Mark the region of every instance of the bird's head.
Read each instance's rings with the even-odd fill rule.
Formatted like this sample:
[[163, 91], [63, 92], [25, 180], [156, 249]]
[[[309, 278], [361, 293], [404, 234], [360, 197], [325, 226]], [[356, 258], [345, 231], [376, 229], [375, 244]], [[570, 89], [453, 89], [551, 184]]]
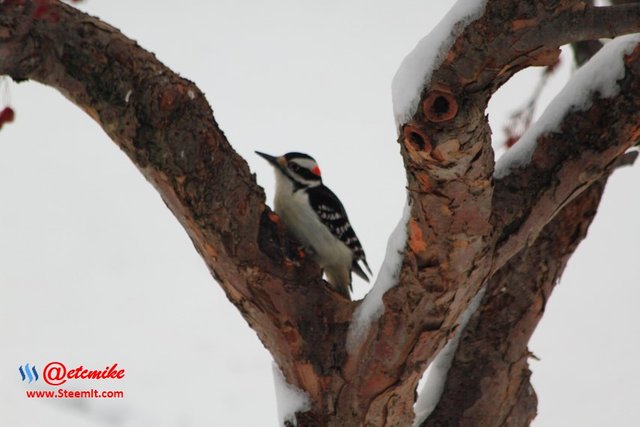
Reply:
[[279, 157], [272, 156], [261, 152], [256, 151], [256, 153], [265, 159], [279, 172], [294, 183], [297, 187], [314, 187], [322, 184], [321, 172], [315, 160], [310, 156], [306, 154], [297, 152], [291, 152]]

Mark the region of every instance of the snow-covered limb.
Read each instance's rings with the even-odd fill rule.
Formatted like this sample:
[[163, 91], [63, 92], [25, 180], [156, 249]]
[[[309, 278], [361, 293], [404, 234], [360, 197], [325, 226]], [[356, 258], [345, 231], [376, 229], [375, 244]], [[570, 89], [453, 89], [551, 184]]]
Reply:
[[[405, 57], [395, 75], [392, 84], [392, 96], [395, 120], [398, 128], [408, 121], [415, 112], [423, 90], [430, 80], [433, 70], [439, 66], [455, 41], [469, 23], [482, 16], [487, 0], [458, 0], [444, 18], [429, 34], [419, 41], [415, 48]], [[364, 336], [371, 322], [376, 320], [384, 311], [382, 300], [383, 294], [397, 283], [407, 239], [407, 223], [410, 217], [409, 195], [400, 221], [388, 240], [386, 255], [374, 286], [354, 313], [354, 318], [349, 330], [347, 347], [350, 352]]]
[[278, 366], [274, 362], [272, 366], [273, 370], [274, 383], [278, 410], [279, 425], [284, 426], [286, 422], [296, 425], [296, 420], [295, 413], [302, 412], [309, 410], [311, 406], [309, 398], [307, 394], [301, 390], [287, 382]]
[[487, 0], [458, 0], [457, 2], [440, 22], [429, 34], [419, 41], [415, 48], [405, 57], [395, 75], [392, 84], [392, 95], [393, 107], [396, 125], [398, 129], [410, 119], [416, 111], [424, 88], [428, 84], [435, 69], [440, 66], [455, 41], [468, 24], [482, 16]]
[[[499, 160], [494, 185], [493, 217], [502, 234], [497, 248], [494, 268], [498, 269], [522, 248], [522, 244], [531, 245], [548, 222], [571, 201], [596, 181], [611, 172], [627, 149], [637, 140], [637, 122], [640, 118], [637, 107], [638, 79], [640, 72], [637, 61], [640, 54], [640, 35], [629, 35], [610, 42], [575, 74], [574, 81], [569, 83], [545, 113], [539, 123], [523, 141], [516, 144], [514, 153], [508, 153]], [[516, 211], [512, 206], [520, 206]]]
[[362, 340], [369, 328], [370, 324], [378, 318], [384, 311], [384, 307], [382, 298], [389, 289], [397, 284], [407, 240], [407, 225], [410, 215], [410, 211], [409, 200], [407, 200], [400, 220], [388, 240], [385, 258], [372, 288], [355, 311], [347, 337], [347, 351], [352, 352]]
[[540, 136], [559, 130], [560, 125], [567, 114], [574, 111], [583, 111], [589, 108], [596, 93], [602, 98], [610, 98], [618, 95], [620, 88], [617, 82], [625, 76], [624, 56], [630, 54], [640, 41], [640, 35], [635, 34], [617, 38], [607, 44], [582, 67], [578, 69], [562, 90], [549, 105], [539, 119], [527, 130], [514, 147], [508, 150], [497, 162], [494, 174], [494, 178], [503, 178], [513, 170], [524, 166], [528, 164], [536, 147], [536, 142]]
[[[617, 125], [605, 131], [618, 137], [618, 146], [585, 153], [570, 140], [571, 156], [547, 161], [555, 168], [535, 184], [544, 196], [527, 205], [510, 198], [503, 212], [515, 213], [523, 221], [496, 221], [494, 163], [485, 113], [486, 103], [495, 89], [518, 70], [553, 59], [559, 41], [575, 36], [561, 24], [581, 25], [582, 11], [564, 8], [565, 2], [515, 2], [511, 0], [486, 0], [487, 13], [472, 21], [478, 1], [459, 1], [433, 50], [425, 40], [399, 73], [399, 86], [393, 86], [401, 124], [410, 113], [416, 141], [400, 140], [411, 201], [411, 216], [403, 236], [391, 247], [407, 246], [402, 261], [390, 256], [386, 275], [357, 314], [369, 331], [356, 352], [346, 353], [347, 330], [357, 304], [334, 296], [323, 285], [317, 265], [296, 258], [296, 248], [265, 206], [264, 196], [242, 159], [233, 150], [211, 116], [210, 108], [194, 85], [169, 71], [153, 56], [108, 26], [53, 0], [60, 19], [56, 25], [43, 19], [34, 23], [21, 1], [0, 7], [0, 70], [20, 79], [34, 78], [59, 89], [97, 120], [151, 181], [187, 231], [216, 279], [271, 353], [289, 381], [308, 395], [310, 407], [305, 413], [295, 412], [299, 423], [305, 416], [314, 421], [304, 425], [411, 425], [413, 398], [420, 372], [434, 356], [473, 297], [496, 267], [496, 245], [510, 244], [509, 250], [500, 252], [506, 262], [525, 247], [531, 229], [541, 228], [575, 192], [577, 178], [594, 179], [617, 157], [640, 127], [635, 100], [623, 91], [615, 98], [625, 101], [625, 109], [607, 102], [593, 112]], [[604, 126], [586, 123], [573, 135], [583, 136]], [[137, 83], [135, 96], [124, 103], [132, 81]], [[302, 412], [301, 398], [283, 399]], [[620, 112], [625, 122], [610, 116], [606, 108]], [[621, 84], [639, 94], [637, 86], [625, 79]], [[429, 112], [446, 110], [437, 123]], [[565, 31], [557, 38], [547, 22]], [[445, 62], [441, 43], [450, 43]], [[293, 409], [287, 407], [282, 417], [290, 417]], [[558, 191], [547, 182], [565, 185]], [[65, 46], [65, 55], [58, 55], [58, 46]], [[600, 26], [614, 28], [615, 20]], [[585, 158], [591, 167], [584, 173]]]
[[482, 288], [472, 300], [461, 316], [458, 322], [458, 326], [452, 338], [438, 354], [425, 373], [425, 379], [424, 384], [419, 393], [414, 407], [414, 411], [416, 415], [413, 427], [417, 427], [425, 421], [433, 411], [438, 403], [443, 392], [448, 373], [460, 341], [461, 336], [471, 316], [477, 311], [484, 296], [486, 288]]

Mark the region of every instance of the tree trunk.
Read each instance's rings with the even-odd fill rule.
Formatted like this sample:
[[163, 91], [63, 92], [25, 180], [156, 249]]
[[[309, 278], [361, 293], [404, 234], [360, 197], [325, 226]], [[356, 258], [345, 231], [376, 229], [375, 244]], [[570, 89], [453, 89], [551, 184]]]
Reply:
[[324, 286], [318, 266], [301, 256], [278, 217], [266, 206], [263, 191], [217, 125], [203, 95], [192, 82], [180, 77], [113, 27], [55, 0], [49, 3], [50, 20], [35, 15], [36, 4], [25, 0], [6, 0], [0, 4], [0, 72], [19, 81], [29, 79], [54, 87], [95, 119], [153, 185], [185, 229], [221, 287], [271, 353], [289, 383], [306, 392], [311, 406], [295, 415], [299, 426], [411, 426], [416, 386], [425, 369], [455, 331], [459, 317], [482, 287], [488, 287], [484, 300], [463, 335], [440, 404], [423, 425], [526, 425], [534, 418], [536, 401], [529, 381], [527, 344], [553, 286], [595, 214], [606, 179], [640, 135], [640, 48], [636, 45], [624, 59], [625, 76], [617, 81], [621, 89], [614, 97], [591, 93], [588, 107], [568, 111], [555, 132], [539, 136], [529, 162], [501, 177], [494, 177], [495, 162], [485, 110], [492, 94], [515, 73], [527, 67], [554, 63], [560, 45], [640, 31], [640, 7], [634, 4], [595, 8], [580, 1], [532, 1], [488, 0], [478, 19], [456, 26], [457, 35], [431, 73], [411, 118], [400, 126], [400, 148], [407, 174], [409, 209], [404, 250], [396, 284], [384, 293], [381, 313], [358, 330], [353, 326], [364, 305], [373, 303], [373, 291], [364, 302], [352, 302]]

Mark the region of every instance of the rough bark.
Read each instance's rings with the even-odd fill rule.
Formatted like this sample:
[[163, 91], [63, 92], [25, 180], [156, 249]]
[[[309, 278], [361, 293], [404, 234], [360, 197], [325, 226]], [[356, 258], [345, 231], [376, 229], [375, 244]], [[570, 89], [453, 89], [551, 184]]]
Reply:
[[[595, 215], [606, 181], [606, 176], [591, 186], [561, 210], [543, 230], [532, 246], [523, 250], [496, 273], [489, 282], [480, 308], [474, 315], [464, 332], [451, 367], [440, 403], [422, 426], [459, 425], [498, 425], [515, 426], [528, 425], [536, 415], [537, 399], [530, 381], [528, 342], [544, 313], [544, 308], [570, 257], [583, 239]], [[600, 50], [603, 44], [595, 39], [572, 43], [575, 62], [581, 66]], [[616, 167], [634, 164], [638, 156], [638, 152], [628, 152], [616, 162]]]
[[[472, 317], [462, 334], [461, 340], [452, 363], [440, 403], [422, 426], [427, 427], [460, 425], [465, 426], [487, 425], [516, 426], [528, 425], [536, 415], [537, 400], [535, 392], [530, 383], [528, 360], [532, 356], [528, 349], [528, 342], [545, 311], [545, 307], [571, 256], [585, 237], [597, 211], [607, 180], [606, 175], [591, 186], [561, 210], [545, 228], [532, 246], [524, 249], [490, 278], [480, 307]], [[638, 152], [629, 152], [616, 163], [616, 167], [633, 165], [638, 157]]]
[[215, 121], [210, 107], [202, 94], [193, 83], [180, 77], [113, 27], [61, 3], [52, 3], [50, 11], [58, 20], [32, 18], [34, 6], [31, 2], [0, 3], [0, 74], [8, 74], [16, 80], [32, 79], [56, 88], [93, 118], [128, 156], [159, 192], [166, 204], [183, 226], [214, 276], [274, 357], [288, 379], [319, 400], [324, 391], [318, 377], [334, 371], [333, 360], [323, 356], [334, 353], [340, 358], [340, 350], [334, 348], [333, 340], [345, 331], [352, 307], [323, 285], [318, 267], [299, 257], [296, 243], [290, 241], [278, 219], [265, 207], [263, 191], [256, 183], [245, 161], [234, 152]]
[[[589, 112], [571, 115], [560, 133], [542, 140], [530, 166], [496, 182], [492, 181], [493, 159], [488, 125], [484, 112], [490, 95], [514, 73], [527, 66], [553, 63], [557, 55], [557, 44], [576, 41], [580, 36], [573, 32], [585, 15], [590, 23], [596, 11], [585, 12], [585, 5], [578, 2], [555, 3], [555, 8], [541, 2], [489, 1], [483, 17], [468, 26], [456, 42], [441, 67], [435, 71], [412, 121], [404, 127], [401, 145], [413, 206], [408, 228], [409, 240], [399, 284], [385, 295], [385, 314], [371, 331], [361, 353], [378, 355], [377, 359], [359, 360], [357, 366], [361, 379], [368, 372], [384, 372], [388, 378], [369, 410], [374, 420], [383, 419], [392, 410], [400, 425], [408, 425], [412, 403], [410, 395], [426, 366], [441, 347], [461, 314], [480, 287], [513, 256], [534, 242], [539, 232], [568, 201], [606, 173], [610, 164], [627, 150], [636, 138], [638, 121], [631, 102], [615, 106], [617, 99], [595, 104]], [[401, 346], [390, 352], [383, 344], [397, 341], [398, 330], [405, 336]], [[590, 135], [595, 144], [583, 144], [577, 135]], [[637, 92], [631, 86], [621, 90], [632, 99]], [[630, 76], [639, 71], [634, 68], [627, 76], [630, 86], [635, 84]], [[592, 117], [610, 111], [596, 124]], [[585, 166], [593, 175], [583, 174]], [[584, 31], [590, 37], [596, 33]]]
[[[551, 230], [559, 218], [585, 218], [595, 210], [585, 189], [594, 188], [640, 134], [640, 117], [635, 108], [640, 97], [640, 48], [626, 58], [627, 70], [620, 97], [608, 100], [595, 99], [590, 110], [569, 114], [559, 133], [543, 136], [530, 165], [498, 181], [492, 179], [494, 163], [485, 111], [490, 95], [516, 72], [531, 65], [545, 65], [556, 59], [561, 44], [612, 36], [640, 30], [640, 8], [636, 4], [594, 9], [579, 1], [488, 1], [484, 15], [465, 29], [431, 79], [413, 120], [403, 127], [400, 145], [407, 172], [411, 208], [407, 246], [398, 284], [384, 295], [384, 314], [371, 325], [366, 336], [347, 353], [345, 345], [349, 323], [357, 305], [324, 287], [318, 267], [300, 256], [277, 217], [265, 206], [264, 195], [242, 158], [234, 152], [213, 118], [211, 108], [195, 85], [172, 72], [149, 53], [105, 23], [54, 0], [50, 7], [57, 19], [33, 19], [34, 3], [21, 0], [0, 2], [0, 72], [19, 80], [32, 79], [56, 88], [96, 120], [153, 185], [186, 230], [217, 281], [271, 353], [288, 381], [309, 394], [312, 409], [296, 415], [300, 425], [411, 425], [415, 386], [430, 360], [444, 344], [471, 298], [488, 281], [500, 291], [501, 276], [523, 275], [516, 258], [528, 253], [533, 266], [535, 258], [559, 275], [569, 252], [544, 246], [545, 233], [569, 233], [576, 241], [583, 228]], [[513, 387], [502, 402], [466, 401], [465, 405], [504, 417], [504, 401], [512, 408], [506, 419], [528, 422], [532, 404], [526, 387]], [[491, 310], [484, 306], [474, 323], [476, 329], [503, 310], [509, 299], [502, 295]], [[538, 302], [544, 291], [521, 289]], [[559, 260], [548, 259], [554, 250], [558, 250]], [[519, 346], [529, 338], [525, 334], [518, 337]]]
[[546, 227], [533, 245], [523, 250], [500, 269], [490, 280], [480, 308], [473, 316], [463, 333], [459, 347], [450, 370], [440, 404], [422, 425], [426, 427], [445, 426], [470, 426], [485, 425], [518, 426], [528, 425], [535, 416], [537, 403], [535, 393], [529, 382], [530, 373], [528, 366], [529, 353], [527, 344], [544, 312], [546, 302], [572, 254], [584, 237], [595, 214], [604, 188], [605, 180], [601, 180], [590, 187], [562, 210]]

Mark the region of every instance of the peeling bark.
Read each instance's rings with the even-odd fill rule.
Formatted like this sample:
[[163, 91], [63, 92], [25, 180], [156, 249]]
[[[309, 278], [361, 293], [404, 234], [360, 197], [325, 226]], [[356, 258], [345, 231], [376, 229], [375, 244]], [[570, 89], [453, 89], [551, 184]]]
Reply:
[[583, 239], [594, 217], [603, 192], [606, 180], [602, 179], [590, 187], [561, 211], [544, 229], [534, 244], [514, 257], [491, 278], [480, 309], [473, 315], [463, 334], [451, 368], [440, 403], [422, 427], [447, 426], [474, 426], [481, 425], [514, 426], [528, 425], [536, 415], [537, 398], [529, 380], [531, 373], [528, 367], [529, 352], [526, 345], [543, 314], [547, 302], [570, 257]]
[[[531, 164], [501, 179], [493, 180], [494, 161], [485, 109], [492, 93], [520, 69], [555, 62], [559, 45], [640, 31], [640, 5], [594, 8], [581, 1], [532, 1], [488, 0], [484, 15], [464, 29], [421, 95], [421, 105], [398, 139], [407, 174], [411, 208], [408, 240], [398, 284], [384, 295], [384, 314], [372, 324], [366, 335], [348, 354], [345, 347], [347, 331], [358, 302], [349, 301], [325, 287], [319, 269], [311, 260], [300, 258], [295, 243], [268, 207], [244, 160], [237, 155], [218, 126], [203, 95], [193, 83], [182, 78], [113, 27], [54, 0], [49, 7], [58, 20], [34, 19], [34, 3], [24, 0], [6, 0], [0, 4], [0, 72], [19, 80], [35, 80], [55, 88], [95, 119], [153, 185], [185, 229], [216, 280], [271, 353], [287, 381], [309, 394], [312, 409], [296, 415], [300, 426], [351, 425], [399, 426], [412, 424], [415, 387], [424, 370], [455, 329], [457, 319], [481, 287], [489, 282], [488, 298], [469, 326], [447, 389], [467, 373], [463, 363], [479, 353], [510, 373], [493, 387], [480, 381], [492, 371], [476, 370], [481, 377], [459, 403], [458, 396], [446, 397], [428, 423], [468, 424], [470, 419], [487, 419], [487, 425], [525, 425], [535, 414], [535, 398], [528, 383], [526, 344], [550, 292], [549, 285], [560, 273], [595, 212], [605, 178], [640, 134], [640, 115], [636, 109], [640, 96], [640, 47], [625, 59], [627, 71], [619, 97], [595, 100], [588, 110], [567, 115], [559, 132], [541, 137]], [[538, 268], [548, 272], [524, 286], [524, 279]], [[473, 332], [485, 336], [498, 332], [488, 341], [473, 340]], [[450, 408], [465, 407], [455, 422]], [[503, 317], [502, 328], [496, 332], [493, 319]], [[488, 393], [500, 393], [501, 398], [487, 401]], [[512, 326], [526, 325], [526, 333]]]

